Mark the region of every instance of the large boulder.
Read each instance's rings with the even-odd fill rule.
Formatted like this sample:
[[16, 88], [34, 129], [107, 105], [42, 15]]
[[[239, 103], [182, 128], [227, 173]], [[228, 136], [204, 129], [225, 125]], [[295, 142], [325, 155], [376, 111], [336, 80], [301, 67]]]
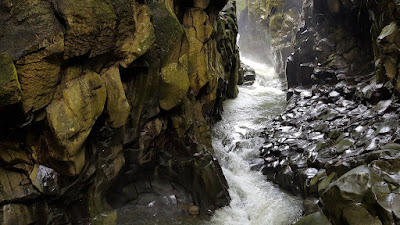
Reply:
[[156, 43], [160, 49], [161, 70], [160, 95], [159, 103], [161, 108], [165, 110], [169, 110], [181, 103], [189, 88], [189, 81], [187, 65], [188, 65], [188, 61], [187, 57], [188, 51], [187, 39], [185, 33], [184, 27], [179, 22], [176, 17], [171, 14], [169, 10], [167, 10], [164, 4], [156, 3], [152, 3], [150, 6], [154, 14], [155, 34], [157, 39]]
[[[90, 71], [86, 71], [85, 74], [78, 78], [72, 80], [65, 83], [65, 87], [62, 91], [60, 98], [54, 99], [46, 109], [48, 122], [58, 142], [62, 147], [56, 155], [60, 156], [59, 160], [66, 161], [70, 160], [72, 157], [80, 155], [79, 160], [81, 162], [83, 155], [79, 153], [84, 152], [83, 145], [89, 134], [96, 120], [102, 113], [105, 105], [106, 97], [106, 88], [103, 80], [98, 74]], [[78, 174], [83, 167], [82, 163], [78, 163], [75, 168], [71, 169], [68, 173], [72, 174]]]
[[202, 10], [197, 8], [193, 8], [185, 12], [183, 22], [189, 42], [189, 74], [190, 86], [196, 96], [199, 94], [201, 88], [205, 86], [209, 82], [211, 87], [216, 85], [216, 80], [210, 70], [208, 63], [208, 57], [210, 53], [206, 51], [209, 49], [206, 43], [210, 38], [214, 30], [212, 26], [209, 21], [207, 14]]
[[171, 63], [161, 69], [161, 80], [160, 95], [162, 96], [160, 100], [160, 105], [162, 109], [168, 110], [181, 103], [183, 98], [185, 98], [189, 87], [189, 80], [187, 71], [180, 67], [178, 63]]
[[326, 191], [321, 195], [322, 203], [335, 224], [342, 224], [357, 225], [362, 224], [375, 225], [388, 224], [388, 222], [398, 220], [400, 210], [400, 206], [395, 199], [400, 198], [398, 194], [393, 188], [397, 189], [400, 186], [398, 180], [389, 185], [383, 174], [393, 174], [383, 166], [379, 167], [373, 165], [391, 165], [387, 160], [377, 160], [372, 163], [371, 167], [364, 165], [358, 167], [351, 170], [342, 176], [336, 181], [330, 184]]
[[52, 52], [47, 47], [55, 40], [63, 40], [63, 29], [56, 16], [54, 15], [52, 3], [48, 1], [24, 0], [5, 0], [0, 2], [0, 7], [2, 10], [0, 17], [0, 33], [2, 34], [0, 37], [0, 52], [5, 52], [9, 53], [13, 60], [17, 60], [26, 55], [34, 52], [34, 58], [38, 59], [43, 52], [42, 49], [48, 52]]
[[24, 94], [23, 104], [24, 112], [37, 111], [47, 106], [51, 102], [53, 95], [56, 91], [57, 85], [61, 78], [60, 71], [61, 73], [61, 65], [57, 64], [59, 63], [58, 58], [55, 62], [53, 61], [42, 60], [37, 62], [27, 63], [23, 62], [20, 60], [17, 65], [17, 69], [19, 78], [21, 83], [22, 90]]

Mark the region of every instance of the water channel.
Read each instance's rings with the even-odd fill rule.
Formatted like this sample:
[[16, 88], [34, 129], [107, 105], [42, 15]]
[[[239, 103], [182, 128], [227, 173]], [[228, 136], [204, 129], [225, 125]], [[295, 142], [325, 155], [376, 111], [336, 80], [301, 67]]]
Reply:
[[285, 193], [274, 185], [266, 180], [259, 170], [262, 159], [258, 158], [259, 149], [264, 143], [264, 139], [258, 135], [270, 120], [283, 111], [286, 105], [285, 93], [282, 89], [282, 83], [274, 69], [266, 65], [253, 62], [242, 57], [242, 61], [256, 70], [256, 80], [252, 86], [239, 86], [239, 96], [235, 99], [224, 101], [224, 110], [221, 121], [214, 125], [212, 141], [215, 151], [229, 185], [229, 192], [232, 199], [230, 205], [216, 211], [208, 224], [241, 225], [286, 225], [294, 223], [301, 216], [302, 207], [301, 200]]

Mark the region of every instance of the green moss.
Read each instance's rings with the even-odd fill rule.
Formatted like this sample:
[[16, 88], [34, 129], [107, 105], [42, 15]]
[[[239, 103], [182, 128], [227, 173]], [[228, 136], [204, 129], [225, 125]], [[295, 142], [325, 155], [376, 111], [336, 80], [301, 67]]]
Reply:
[[236, 0], [236, 4], [238, 12], [239, 11], [243, 11], [247, 6], [247, 0]]
[[188, 72], [186, 71], [176, 63], [171, 63], [161, 69], [161, 76], [162, 80], [160, 88], [160, 105], [163, 109], [168, 110], [172, 108], [181, 103], [183, 98], [185, 97], [187, 92], [189, 88], [189, 83]]
[[329, 176], [323, 179], [318, 185], [318, 192], [320, 193], [327, 188], [330, 184], [331, 183], [338, 178], [337, 177], [337, 176], [335, 172], [331, 172]]
[[283, 12], [284, 5], [285, 5], [283, 0], [269, 0], [267, 6], [268, 11], [270, 11], [274, 8], [277, 12]]
[[276, 14], [271, 17], [269, 25], [271, 34], [278, 33], [281, 28], [283, 20], [283, 15], [279, 13], [277, 14]]

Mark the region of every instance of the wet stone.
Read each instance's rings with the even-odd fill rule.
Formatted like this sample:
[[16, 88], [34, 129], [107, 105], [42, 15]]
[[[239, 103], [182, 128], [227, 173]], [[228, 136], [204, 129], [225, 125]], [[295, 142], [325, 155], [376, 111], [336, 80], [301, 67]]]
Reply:
[[[400, 166], [399, 160], [400, 156], [400, 130], [399, 126], [400, 102], [390, 85], [376, 82], [370, 74], [363, 76], [353, 75], [346, 72], [337, 72], [321, 67], [316, 67], [313, 72], [313, 86], [308, 89], [303, 87], [294, 87], [290, 88], [291, 96], [285, 112], [275, 118], [265, 130], [265, 145], [261, 150], [261, 156], [264, 160], [263, 174], [281, 187], [297, 195], [322, 197], [322, 201], [318, 203], [324, 212], [329, 212], [330, 218], [334, 224], [342, 224], [337, 221], [355, 225], [362, 224], [387, 224], [379, 220], [385, 217], [385, 221], [395, 221], [400, 214], [400, 205], [390, 199], [400, 199], [400, 177], [398, 173]], [[304, 218], [296, 224], [330, 224], [332, 223], [313, 212], [312, 217]], [[383, 209], [379, 212], [374, 209], [366, 208], [368, 204], [380, 205]], [[356, 202], [362, 206], [354, 207], [347, 201]], [[304, 223], [305, 218], [312, 223]], [[368, 194], [374, 194], [372, 199]], [[369, 202], [363, 202], [366, 198]]]

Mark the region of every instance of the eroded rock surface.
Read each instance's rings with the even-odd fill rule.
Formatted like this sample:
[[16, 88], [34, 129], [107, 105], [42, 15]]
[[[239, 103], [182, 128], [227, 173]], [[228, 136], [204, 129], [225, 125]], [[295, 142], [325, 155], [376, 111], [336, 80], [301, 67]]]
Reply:
[[227, 1], [194, 1], [190, 2], [156, 1], [145, 2], [132, 0], [116, 1], [33, 1], [7, 1], [0, 2], [0, 114], [2, 118], [0, 132], [0, 224], [117, 224], [128, 219], [124, 210], [133, 211], [140, 216], [145, 208], [150, 214], [164, 210], [181, 215], [203, 214], [228, 204], [227, 184], [220, 167], [213, 155], [209, 127], [220, 115], [223, 100], [237, 96], [239, 56], [236, 44], [237, 29], [235, 3], [230, 3], [224, 8]]

